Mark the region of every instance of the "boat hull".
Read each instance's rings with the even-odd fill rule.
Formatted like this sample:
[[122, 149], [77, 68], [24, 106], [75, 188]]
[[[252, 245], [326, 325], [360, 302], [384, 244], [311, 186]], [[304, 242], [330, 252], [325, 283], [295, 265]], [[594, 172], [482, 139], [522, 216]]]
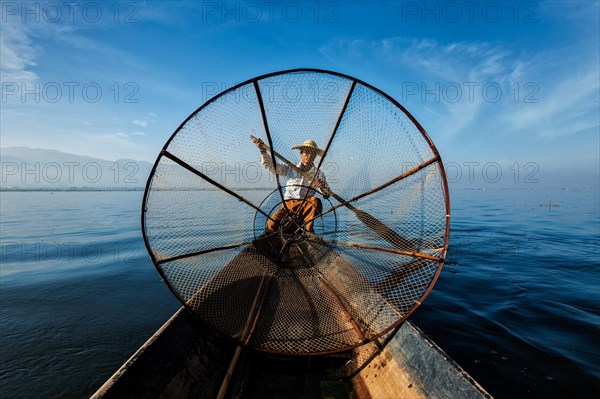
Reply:
[[[365, 348], [328, 357], [310, 356], [272, 356], [249, 350], [245, 351], [228, 390], [228, 397], [259, 398], [320, 398], [324, 397], [345, 398], [492, 398], [489, 394], [434, 343], [412, 324], [406, 321], [380, 353], [350, 379], [339, 377], [339, 371], [356, 359], [366, 359]], [[202, 323], [183, 307], [155, 333], [91, 398], [107, 398], [142, 397], [149, 398], [212, 398], [216, 397], [236, 347], [235, 343]]]

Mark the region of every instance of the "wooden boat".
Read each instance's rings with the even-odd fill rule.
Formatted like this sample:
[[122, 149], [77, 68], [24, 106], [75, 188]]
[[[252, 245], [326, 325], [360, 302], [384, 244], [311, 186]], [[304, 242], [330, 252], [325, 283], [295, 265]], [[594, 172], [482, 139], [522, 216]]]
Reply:
[[[489, 394], [432, 341], [410, 322], [405, 322], [383, 351], [352, 379], [337, 379], [335, 367], [342, 367], [348, 360], [343, 357], [320, 358], [316, 357], [276, 357], [248, 351], [242, 359], [229, 390], [229, 397], [250, 398], [391, 398], [492, 398]], [[156, 332], [153, 336], [103, 384], [91, 398], [97, 399], [142, 397], [147, 398], [215, 398], [218, 392], [235, 348], [234, 344], [200, 322], [183, 307]]]
[[[362, 345], [343, 352], [315, 355], [296, 356], [282, 355], [252, 350], [243, 351], [232, 378], [226, 390], [229, 398], [378, 398], [491, 398], [489, 394], [434, 343], [410, 322], [406, 321], [387, 336], [386, 345]], [[217, 398], [238, 344], [191, 314], [186, 308], [182, 308], [169, 320], [93, 395], [94, 399], [135, 397], [154, 398]], [[247, 269], [249, 258], [256, 255], [256, 249], [251, 246], [244, 250], [224, 268], [226, 274], [239, 267]], [[249, 306], [241, 302], [235, 308], [240, 309], [240, 320]], [[195, 302], [195, 309], [202, 309], [202, 301], [196, 297], [189, 302]], [[324, 248], [308, 251], [323, 256]], [[236, 311], [230, 304], [229, 310]]]

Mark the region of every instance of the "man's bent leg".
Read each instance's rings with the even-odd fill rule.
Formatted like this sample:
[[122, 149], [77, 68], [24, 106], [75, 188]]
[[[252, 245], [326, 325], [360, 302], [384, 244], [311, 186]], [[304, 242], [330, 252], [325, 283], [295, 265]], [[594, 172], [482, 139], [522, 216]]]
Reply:
[[268, 219], [266, 225], [266, 230], [271, 231], [278, 229], [281, 221], [286, 216], [287, 212], [284, 206], [282, 204], [282, 208], [281, 208], [274, 213], [271, 217], [271, 219]]
[[307, 221], [306, 226], [306, 230], [311, 232], [313, 231], [314, 219], [320, 214], [322, 210], [322, 206], [321, 202], [318, 198], [313, 196], [306, 199], [306, 200], [303, 206], [302, 212], [303, 220]]

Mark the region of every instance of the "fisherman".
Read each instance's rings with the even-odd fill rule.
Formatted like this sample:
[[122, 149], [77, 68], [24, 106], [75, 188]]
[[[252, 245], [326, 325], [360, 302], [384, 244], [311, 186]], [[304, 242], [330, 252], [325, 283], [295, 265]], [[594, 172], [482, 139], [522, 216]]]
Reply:
[[[305, 230], [313, 232], [314, 219], [322, 212], [321, 200], [314, 196], [317, 191], [325, 198], [329, 197], [329, 190], [324, 173], [320, 170], [315, 174], [316, 167], [314, 161], [317, 156], [323, 156], [324, 153], [313, 140], [307, 140], [303, 143], [291, 148], [300, 150], [301, 161], [296, 165], [305, 175], [285, 164], [279, 164], [276, 171], [271, 156], [267, 153], [268, 148], [261, 139], [252, 137], [254, 144], [259, 148], [261, 156], [261, 164], [272, 173], [288, 177], [286, 184], [284, 196], [285, 204], [271, 216], [271, 219], [267, 221], [266, 231], [271, 232], [277, 229], [282, 221], [288, 214], [288, 210], [293, 215], [299, 215], [306, 223]], [[311, 183], [306, 175], [315, 177]]]

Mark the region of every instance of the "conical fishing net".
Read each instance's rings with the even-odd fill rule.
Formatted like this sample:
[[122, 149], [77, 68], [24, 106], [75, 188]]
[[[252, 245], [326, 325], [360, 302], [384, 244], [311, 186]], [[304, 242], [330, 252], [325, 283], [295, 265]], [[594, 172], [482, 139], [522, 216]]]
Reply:
[[[343, 351], [374, 341], [404, 321], [430, 292], [442, 267], [448, 243], [449, 205], [446, 179], [440, 156], [422, 127], [404, 108], [384, 93], [352, 77], [321, 70], [293, 70], [262, 76], [238, 85], [214, 97], [192, 114], [173, 134], [158, 157], [147, 184], [143, 205], [142, 224], [145, 242], [157, 270], [180, 301], [197, 317], [244, 345], [258, 350], [288, 354], [323, 354]], [[311, 164], [303, 165], [301, 151], [292, 147], [307, 148], [306, 140], [311, 140], [322, 152]], [[295, 193], [295, 202], [282, 201]], [[316, 180], [326, 183], [318, 188]]]

